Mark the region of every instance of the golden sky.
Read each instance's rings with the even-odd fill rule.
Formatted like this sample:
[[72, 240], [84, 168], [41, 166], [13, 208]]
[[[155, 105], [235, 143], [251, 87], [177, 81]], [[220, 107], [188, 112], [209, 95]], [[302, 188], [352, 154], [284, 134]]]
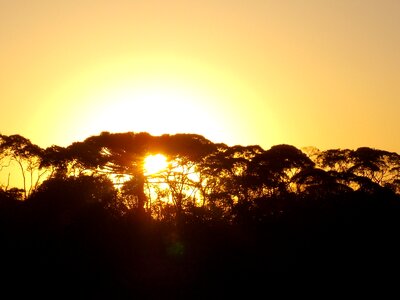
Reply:
[[313, 145], [321, 149], [371, 147], [400, 152], [400, 0], [212, 0], [193, 1], [175, 0], [111, 0], [0, 0], [0, 133], [5, 134], [20, 134], [43, 146], [56, 144], [64, 146], [100, 132], [147, 131], [153, 134], [184, 132], [199, 133], [212, 140], [229, 144], [259, 144], [267, 149], [272, 145], [286, 143], [300, 147]]

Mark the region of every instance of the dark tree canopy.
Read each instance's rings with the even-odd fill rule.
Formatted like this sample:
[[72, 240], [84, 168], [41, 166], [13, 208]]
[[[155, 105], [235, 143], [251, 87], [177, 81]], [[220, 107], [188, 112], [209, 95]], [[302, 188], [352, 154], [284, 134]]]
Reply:
[[[45, 177], [49, 180], [55, 178], [65, 179], [83, 176], [106, 177], [113, 182], [117, 193], [116, 202], [127, 204], [131, 208], [146, 209], [148, 214], [157, 207], [159, 217], [161, 211], [168, 212], [166, 208], [172, 204], [178, 211], [193, 206], [200, 207], [204, 210], [214, 211], [217, 207], [226, 214], [230, 213], [235, 203], [246, 202], [250, 204], [256, 199], [286, 194], [312, 194], [317, 197], [332, 193], [345, 193], [359, 190], [368, 191], [386, 189], [399, 194], [400, 166], [400, 156], [396, 153], [364, 147], [355, 150], [343, 149], [333, 149], [320, 152], [310, 157], [292, 145], [277, 145], [265, 150], [258, 145], [250, 146], [216, 144], [198, 134], [182, 134], [154, 136], [144, 132], [138, 133], [131, 132], [119, 133], [103, 132], [99, 135], [89, 137], [83, 141], [73, 143], [65, 148], [54, 145], [45, 149], [33, 144], [27, 139], [18, 135], [0, 136], [0, 148], [3, 167], [7, 164], [5, 158], [17, 161], [22, 170], [25, 198], [36, 190], [44, 190], [39, 186]], [[163, 154], [169, 163], [168, 168], [157, 174], [145, 174], [144, 159], [151, 154]], [[33, 169], [43, 176], [33, 185]], [[27, 188], [27, 171], [31, 172], [31, 187]]]
[[[0, 188], [0, 255], [4, 258], [2, 288], [10, 288], [14, 297], [29, 290], [29, 296], [36, 295], [53, 297], [62, 291], [74, 297], [133, 299], [199, 299], [236, 297], [240, 291], [252, 299], [250, 292], [267, 299], [274, 292], [280, 295], [297, 284], [304, 289], [320, 285], [327, 291], [349, 292], [340, 283], [354, 284], [354, 278], [362, 279], [363, 286], [376, 286], [380, 279], [388, 281], [400, 266], [398, 255], [400, 248], [396, 242], [400, 227], [400, 156], [396, 153], [365, 147], [354, 150], [347, 149], [315, 150], [309, 155], [291, 145], [276, 145], [267, 150], [257, 145], [244, 146], [215, 143], [198, 134], [182, 134], [154, 136], [147, 133], [102, 133], [64, 147], [54, 145], [43, 149], [19, 135], [0, 135], [0, 172], [5, 172], [6, 181]], [[146, 171], [146, 157], [158, 154], [164, 155], [165, 165], [153, 172]], [[19, 172], [22, 185], [15, 187], [10, 185], [9, 169], [15, 167]], [[359, 296], [360, 288], [353, 288]]]

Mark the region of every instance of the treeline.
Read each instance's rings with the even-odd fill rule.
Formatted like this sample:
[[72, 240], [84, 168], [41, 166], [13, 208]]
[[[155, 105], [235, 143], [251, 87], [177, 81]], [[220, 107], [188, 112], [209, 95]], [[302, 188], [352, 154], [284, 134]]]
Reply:
[[[354, 276], [368, 282], [389, 278], [388, 274], [399, 266], [397, 245], [400, 211], [400, 154], [371, 148], [326, 150], [308, 149], [306, 153], [291, 145], [277, 145], [265, 150], [258, 146], [230, 146], [212, 142], [200, 135], [188, 134], [153, 136], [147, 133], [103, 133], [65, 147], [53, 146], [43, 149], [20, 135], [0, 135], [0, 170], [7, 173], [10, 166], [18, 168], [21, 180], [20, 187], [12, 187], [7, 180], [0, 190], [0, 233], [3, 247], [0, 254], [5, 258], [4, 274], [8, 285], [13, 286], [22, 283], [40, 294], [52, 287], [58, 291], [85, 292], [96, 296], [155, 298], [216, 297], [215, 291], [222, 294], [248, 288], [263, 290], [267, 285], [271, 292], [284, 282], [292, 284], [301, 279], [330, 285], [332, 281], [321, 280], [333, 276], [339, 287], [350, 283]], [[145, 171], [145, 158], [155, 154], [164, 154], [167, 164], [152, 174]]]
[[[101, 135], [89, 137], [82, 142], [77, 142], [65, 148], [56, 146], [43, 149], [18, 135], [6, 136], [0, 134], [0, 161], [2, 169], [13, 162], [20, 170], [22, 189], [11, 188], [3, 183], [2, 193], [21, 200], [25, 200], [46, 191], [52, 186], [76, 182], [88, 175], [93, 184], [98, 186], [96, 198], [114, 198], [108, 204], [122, 213], [130, 209], [141, 209], [157, 218], [166, 218], [168, 213], [172, 211], [175, 217], [198, 208], [205, 213], [230, 219], [237, 205], [253, 206], [257, 202], [269, 198], [288, 196], [321, 198], [340, 193], [385, 191], [400, 194], [400, 155], [396, 153], [364, 147], [356, 150], [340, 149], [321, 151], [312, 148], [307, 154], [293, 146], [287, 145], [277, 145], [266, 151], [259, 146], [228, 146], [224, 144], [215, 144], [201, 136], [193, 134], [184, 134], [153, 136], [147, 133], [122, 133], [112, 134], [104, 131]], [[152, 154], [163, 154], [169, 163], [165, 169], [153, 174], [146, 174], [144, 167], [145, 158]]]

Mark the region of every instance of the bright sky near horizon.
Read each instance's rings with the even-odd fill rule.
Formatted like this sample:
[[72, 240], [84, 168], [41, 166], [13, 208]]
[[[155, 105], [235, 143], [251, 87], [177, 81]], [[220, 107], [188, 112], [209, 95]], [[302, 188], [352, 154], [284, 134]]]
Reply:
[[43, 146], [54, 144], [63, 146], [101, 132], [147, 131], [153, 134], [188, 132], [201, 134], [213, 141], [234, 144], [258, 144], [267, 149], [273, 145], [285, 143], [299, 147], [314, 146], [320, 149], [370, 147], [400, 152], [400, 0], [204, 0], [200, 1], [168, 0], [78, 0], [61, 1], [53, 0], [0, 0], [0, 134], [20, 134]]

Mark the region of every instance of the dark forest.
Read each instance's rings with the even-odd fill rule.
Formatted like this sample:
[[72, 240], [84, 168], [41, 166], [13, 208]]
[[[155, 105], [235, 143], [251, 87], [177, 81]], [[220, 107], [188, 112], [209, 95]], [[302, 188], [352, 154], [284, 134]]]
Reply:
[[[372, 148], [318, 150], [314, 148], [300, 149], [283, 143], [266, 150], [259, 146], [229, 146], [211, 141], [200, 135], [184, 134], [153, 136], [147, 133], [103, 133], [65, 147], [55, 146], [41, 148], [20, 135], [0, 135], [0, 167], [3, 172], [11, 163], [16, 164], [22, 187], [13, 187], [5, 181], [0, 189], [0, 223], [2, 291], [15, 297], [26, 295], [56, 298], [60, 296], [120, 299], [226, 299], [245, 293], [245, 299], [256, 293], [263, 299], [276, 293], [282, 295], [291, 292], [313, 295], [319, 287], [323, 292], [317, 294], [323, 299], [325, 295], [379, 291], [380, 295], [396, 287], [399, 272], [400, 186], [400, 154]], [[153, 173], [146, 173], [144, 162], [146, 157], [162, 153], [168, 163], [164, 168]]]

